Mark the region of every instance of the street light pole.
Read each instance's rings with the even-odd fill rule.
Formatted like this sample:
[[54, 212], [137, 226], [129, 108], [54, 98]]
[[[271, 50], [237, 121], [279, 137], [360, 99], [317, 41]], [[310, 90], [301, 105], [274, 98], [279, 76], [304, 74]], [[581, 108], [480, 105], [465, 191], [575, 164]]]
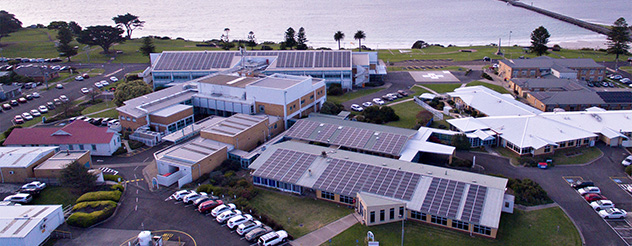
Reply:
[[401, 240], [401, 246], [405, 245], [404, 244], [404, 224], [406, 217], [406, 213], [404, 210], [404, 214], [402, 216], [402, 225]]

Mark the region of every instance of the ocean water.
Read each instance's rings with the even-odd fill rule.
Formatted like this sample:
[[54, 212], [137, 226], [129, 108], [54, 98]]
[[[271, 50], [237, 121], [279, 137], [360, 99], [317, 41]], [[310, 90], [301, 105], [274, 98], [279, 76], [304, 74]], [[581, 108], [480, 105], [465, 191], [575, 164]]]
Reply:
[[[349, 0], [305, 0], [293, 1], [271, 0], [244, 0], [222, 1], [194, 0], [185, 1], [145, 0], [130, 1], [112, 0], [24, 0], [0, 7], [12, 13], [26, 25], [41, 23], [47, 24], [54, 20], [77, 21], [81, 26], [100, 25], [113, 25], [112, 17], [129, 12], [146, 21], [145, 28], [133, 32], [133, 38], [148, 35], [179, 37], [192, 40], [207, 40], [221, 37], [224, 28], [230, 28], [229, 39], [246, 39], [249, 31], [254, 31], [258, 41], [282, 41], [285, 30], [289, 27], [297, 28], [304, 27], [311, 47], [338, 47], [332, 36], [338, 29], [346, 34], [341, 46], [349, 48], [358, 46], [352, 35], [358, 30], [363, 30], [367, 37], [361, 43], [372, 48], [408, 48], [417, 40], [446, 45], [475, 45], [497, 43], [501, 38], [503, 44], [529, 44], [529, 34], [540, 25], [546, 27], [551, 34], [550, 43], [583, 41], [597, 43], [605, 41], [605, 36], [520, 8], [516, 8], [496, 0], [376, 0], [369, 1]], [[629, 0], [611, 0], [605, 8], [604, 1], [572, 0], [558, 0], [554, 1], [534, 0], [533, 4], [583, 19], [600, 23], [611, 23], [620, 16], [631, 15], [632, 7]]]

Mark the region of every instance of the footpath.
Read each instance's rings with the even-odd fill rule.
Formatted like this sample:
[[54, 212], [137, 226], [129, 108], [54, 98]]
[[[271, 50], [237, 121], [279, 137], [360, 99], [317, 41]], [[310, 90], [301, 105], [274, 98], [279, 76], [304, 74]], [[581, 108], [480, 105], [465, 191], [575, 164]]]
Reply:
[[321, 228], [295, 240], [290, 243], [291, 245], [296, 246], [317, 246], [322, 244], [359, 222], [361, 219], [357, 213], [354, 212]]

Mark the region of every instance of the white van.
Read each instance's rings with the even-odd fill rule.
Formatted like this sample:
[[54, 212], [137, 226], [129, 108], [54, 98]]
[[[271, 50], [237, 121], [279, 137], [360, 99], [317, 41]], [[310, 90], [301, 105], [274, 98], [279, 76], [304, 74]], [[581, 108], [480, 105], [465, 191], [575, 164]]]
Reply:
[[271, 246], [279, 244], [287, 241], [288, 235], [286, 231], [282, 230], [274, 232], [271, 232], [260, 237], [258, 241], [258, 245], [261, 246]]

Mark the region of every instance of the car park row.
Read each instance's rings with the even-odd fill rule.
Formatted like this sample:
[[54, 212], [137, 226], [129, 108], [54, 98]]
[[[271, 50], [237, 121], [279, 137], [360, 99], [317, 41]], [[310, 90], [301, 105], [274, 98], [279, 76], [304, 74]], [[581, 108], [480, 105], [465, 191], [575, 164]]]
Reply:
[[15, 194], [5, 197], [0, 205], [6, 206], [11, 205], [17, 205], [17, 206], [30, 203], [33, 199], [33, 195], [38, 194], [47, 187], [46, 184], [38, 181], [33, 181], [26, 184], [21, 187]]
[[288, 233], [282, 230], [276, 232], [271, 228], [256, 220], [250, 214], [244, 214], [236, 208], [236, 204], [226, 204], [217, 197], [203, 192], [198, 192], [187, 190], [181, 190], [176, 192], [164, 201], [174, 200], [180, 203], [194, 206], [195, 210], [201, 214], [210, 215], [220, 224], [224, 225], [235, 232], [249, 242], [255, 242], [261, 246], [281, 245], [288, 241]]
[[575, 189], [593, 209], [597, 212], [599, 216], [605, 219], [623, 219], [627, 216], [627, 212], [622, 209], [616, 208], [614, 203], [602, 195], [601, 194], [601, 190], [597, 187], [596, 187], [592, 181], [578, 180], [570, 186]]
[[351, 105], [351, 109], [358, 112], [363, 112], [364, 108], [376, 105], [376, 106], [380, 106], [385, 104], [385, 100], [387, 101], [391, 101], [395, 100], [399, 98], [406, 97], [409, 95], [406, 91], [402, 90], [400, 90], [395, 93], [389, 93], [385, 95], [380, 98], [373, 98], [372, 101], [362, 103], [362, 106], [361, 106], [357, 104], [353, 104]]

